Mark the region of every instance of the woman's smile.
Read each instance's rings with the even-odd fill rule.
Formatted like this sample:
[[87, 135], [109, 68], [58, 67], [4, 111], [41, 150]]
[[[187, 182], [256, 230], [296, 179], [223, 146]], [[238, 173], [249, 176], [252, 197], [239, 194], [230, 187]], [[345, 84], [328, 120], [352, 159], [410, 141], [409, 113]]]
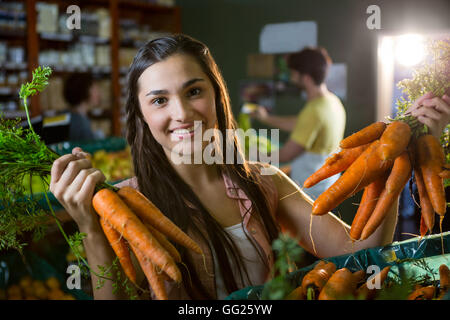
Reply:
[[200, 132], [201, 135], [202, 129], [202, 121], [194, 121], [194, 123], [184, 124], [186, 125], [181, 125], [172, 130], [169, 130], [171, 137], [172, 141], [182, 140], [186, 139], [190, 139]]

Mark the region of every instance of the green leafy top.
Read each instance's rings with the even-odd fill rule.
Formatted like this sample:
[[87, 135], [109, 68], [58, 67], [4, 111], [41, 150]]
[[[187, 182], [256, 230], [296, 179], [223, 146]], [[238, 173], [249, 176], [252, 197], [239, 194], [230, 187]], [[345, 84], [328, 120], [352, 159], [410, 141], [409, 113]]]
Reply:
[[285, 299], [285, 298], [294, 288], [291, 282], [287, 279], [287, 275], [297, 269], [296, 265], [301, 259], [305, 252], [295, 239], [284, 233], [280, 233], [279, 237], [273, 241], [272, 246], [274, 253], [275, 251], [276, 259], [272, 271], [272, 280], [265, 285], [262, 294], [262, 299], [275, 300]]
[[[19, 94], [26, 112], [29, 128], [21, 128], [20, 119], [14, 120], [7, 120], [0, 116], [0, 250], [13, 248], [21, 252], [26, 243], [24, 243], [21, 236], [26, 232], [34, 232], [34, 239], [38, 239], [44, 236], [46, 227], [50, 214], [54, 219], [56, 224], [78, 261], [78, 264], [87, 266], [91, 273], [96, 275], [101, 280], [114, 280], [107, 277], [103, 274], [98, 274], [90, 268], [81, 253], [80, 247], [86, 234], [79, 233], [69, 236], [65, 233], [53, 209], [47, 193], [49, 185], [48, 179], [54, 161], [61, 156], [47, 146], [34, 131], [31, 122], [27, 102], [27, 98], [43, 91], [48, 84], [48, 78], [52, 72], [49, 67], [39, 67], [34, 70], [31, 82], [22, 85]], [[115, 288], [123, 288], [129, 295], [133, 291], [126, 279], [120, 279], [116, 277], [114, 284]], [[40, 194], [33, 194], [32, 183], [33, 178], [37, 178], [45, 191]], [[96, 185], [96, 191], [105, 188], [117, 191], [117, 187], [104, 183]], [[43, 208], [38, 201], [44, 198], [49, 208]], [[111, 267], [104, 267], [104, 270], [118, 269], [116, 260]], [[29, 183], [28, 191], [24, 182]]]
[[38, 66], [32, 73], [32, 81], [28, 83], [22, 84], [19, 93], [19, 97], [24, 100], [38, 92], [42, 92], [48, 84], [48, 78], [52, 72], [51, 68]]
[[[396, 101], [397, 109], [397, 113], [394, 119], [388, 118], [390, 120], [402, 120], [408, 123], [411, 127], [415, 137], [428, 133], [428, 127], [422, 124], [415, 118], [408, 114], [409, 109], [418, 98], [431, 91], [434, 96], [442, 97], [446, 91], [450, 90], [450, 38], [442, 40], [428, 40], [426, 47], [426, 59], [413, 70], [412, 78], [399, 81], [397, 85], [402, 91], [406, 98], [402, 97]], [[444, 148], [446, 141], [448, 144], [450, 125], [447, 125], [441, 137], [441, 142]]]
[[[22, 99], [27, 118], [28, 123], [31, 131], [35, 134], [34, 130], [31, 124], [29, 112], [27, 104], [27, 98], [34, 95], [38, 92], [42, 92], [48, 84], [48, 77], [51, 75], [52, 71], [49, 67], [42, 67], [38, 66], [32, 73], [32, 81], [21, 85], [19, 93], [19, 97]], [[36, 142], [40, 139], [36, 136], [35, 138]]]

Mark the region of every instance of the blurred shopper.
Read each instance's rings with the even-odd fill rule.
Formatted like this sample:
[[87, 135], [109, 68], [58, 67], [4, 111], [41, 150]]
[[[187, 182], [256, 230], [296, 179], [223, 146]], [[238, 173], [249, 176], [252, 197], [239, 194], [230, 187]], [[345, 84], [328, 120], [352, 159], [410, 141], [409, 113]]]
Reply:
[[98, 106], [100, 102], [100, 93], [98, 85], [95, 83], [94, 79], [90, 73], [73, 73], [66, 78], [64, 85], [64, 97], [71, 110], [71, 119], [69, 137], [69, 141], [77, 141], [92, 140], [96, 138], [92, 129], [90, 120], [88, 116], [88, 111], [92, 108]]
[[[336, 151], [344, 135], [346, 119], [346, 113], [343, 105], [338, 97], [327, 89], [325, 80], [329, 67], [332, 62], [326, 50], [322, 48], [305, 48], [301, 52], [290, 54], [287, 58], [287, 64], [290, 70], [290, 78], [293, 83], [306, 93], [307, 101], [298, 116], [277, 116], [269, 114], [265, 108], [260, 106], [253, 116], [265, 124], [291, 132], [289, 139], [280, 150], [279, 162], [291, 162], [291, 178], [301, 186], [306, 179], [322, 165], [329, 154]], [[338, 178], [338, 175], [321, 182], [311, 188], [305, 190], [314, 200]]]

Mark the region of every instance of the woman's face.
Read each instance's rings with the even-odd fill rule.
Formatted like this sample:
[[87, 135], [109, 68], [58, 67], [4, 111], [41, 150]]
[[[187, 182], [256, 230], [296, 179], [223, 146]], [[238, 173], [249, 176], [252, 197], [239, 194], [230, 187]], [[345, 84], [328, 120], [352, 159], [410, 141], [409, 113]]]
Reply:
[[169, 158], [173, 150], [184, 150], [184, 152], [177, 151], [177, 154], [192, 154], [196, 151], [202, 151], [208, 142], [203, 142], [199, 145], [194, 142], [194, 134], [202, 140], [200, 133], [208, 129], [214, 128], [217, 120], [216, 116], [215, 95], [213, 85], [194, 58], [188, 55], [176, 54], [147, 68], [138, 79], [138, 98], [143, 116], [153, 136], [163, 148]]

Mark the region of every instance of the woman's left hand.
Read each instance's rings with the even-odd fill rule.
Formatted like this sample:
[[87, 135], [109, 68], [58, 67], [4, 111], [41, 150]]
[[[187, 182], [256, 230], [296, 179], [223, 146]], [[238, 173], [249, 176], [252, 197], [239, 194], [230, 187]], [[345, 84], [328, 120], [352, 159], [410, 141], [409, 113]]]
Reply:
[[443, 95], [442, 98], [437, 97], [433, 97], [432, 93], [428, 93], [416, 100], [412, 107], [410, 111], [411, 115], [417, 118], [421, 123], [426, 125], [429, 129], [429, 133], [433, 135], [439, 139], [442, 133], [445, 128], [450, 122], [450, 97], [446, 94]]

